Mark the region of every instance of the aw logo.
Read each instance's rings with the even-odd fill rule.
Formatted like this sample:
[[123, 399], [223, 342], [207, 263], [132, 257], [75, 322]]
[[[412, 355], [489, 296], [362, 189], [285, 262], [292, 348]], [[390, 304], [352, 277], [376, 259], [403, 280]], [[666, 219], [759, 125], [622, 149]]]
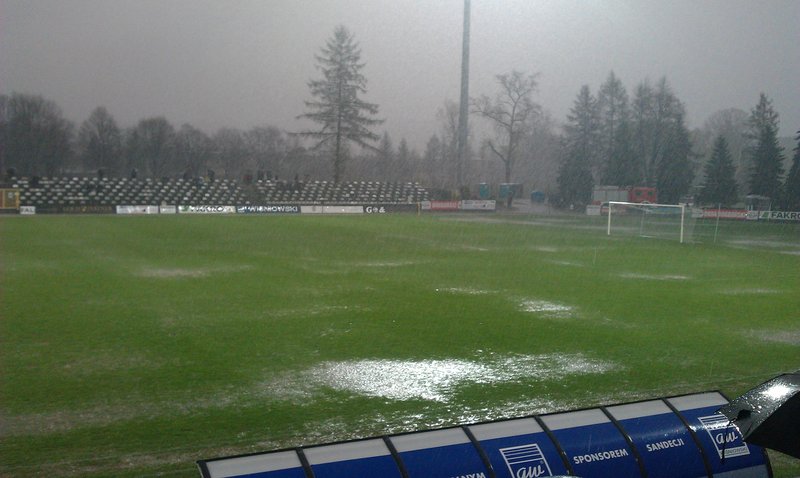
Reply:
[[749, 450], [735, 426], [731, 425], [730, 421], [724, 415], [716, 414], [717, 415], [702, 417], [698, 418], [709, 435], [718, 453], [720, 459], [741, 456], [750, 454]]
[[535, 478], [545, 476], [553, 476], [546, 459], [538, 444], [533, 444], [499, 449], [500, 452], [513, 478]]

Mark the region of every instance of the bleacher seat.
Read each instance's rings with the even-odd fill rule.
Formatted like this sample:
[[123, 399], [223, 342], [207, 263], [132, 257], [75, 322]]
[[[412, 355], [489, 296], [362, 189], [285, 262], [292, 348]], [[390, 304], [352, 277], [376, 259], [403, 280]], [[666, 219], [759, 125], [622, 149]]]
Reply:
[[211, 182], [200, 180], [166, 179], [154, 180], [150, 178], [82, 178], [74, 177], [41, 177], [37, 182], [25, 177], [15, 179], [13, 187], [20, 189], [20, 204], [43, 207], [87, 205], [113, 206], [118, 205], [154, 205], [163, 204], [186, 205], [226, 205], [283, 203], [306, 204], [405, 204], [428, 200], [428, 191], [416, 182], [388, 183], [373, 181], [355, 181], [338, 183], [316, 180], [305, 183], [299, 183], [276, 180], [259, 180], [245, 191], [236, 180], [224, 179]]

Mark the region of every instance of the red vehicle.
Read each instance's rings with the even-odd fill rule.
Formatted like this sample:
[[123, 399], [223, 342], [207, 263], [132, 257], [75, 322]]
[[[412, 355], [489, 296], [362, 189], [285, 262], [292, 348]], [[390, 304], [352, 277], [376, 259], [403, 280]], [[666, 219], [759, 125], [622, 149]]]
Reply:
[[639, 187], [595, 186], [593, 191], [592, 204], [599, 205], [610, 201], [640, 203], [657, 203], [658, 201], [656, 188], [650, 187]]

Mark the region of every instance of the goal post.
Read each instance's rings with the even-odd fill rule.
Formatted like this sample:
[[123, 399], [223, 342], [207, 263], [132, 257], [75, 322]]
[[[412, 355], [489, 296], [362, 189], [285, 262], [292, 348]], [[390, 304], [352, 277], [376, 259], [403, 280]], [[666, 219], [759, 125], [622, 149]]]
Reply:
[[687, 206], [683, 204], [667, 204], [639, 203], [616, 201], [609, 201], [608, 208], [607, 235], [611, 235], [615, 219], [620, 224], [623, 217], [629, 218], [625, 225], [618, 224], [619, 229], [624, 227], [630, 230], [635, 230], [638, 226], [638, 236], [655, 237], [671, 237], [676, 235], [680, 243], [685, 243], [687, 231]]

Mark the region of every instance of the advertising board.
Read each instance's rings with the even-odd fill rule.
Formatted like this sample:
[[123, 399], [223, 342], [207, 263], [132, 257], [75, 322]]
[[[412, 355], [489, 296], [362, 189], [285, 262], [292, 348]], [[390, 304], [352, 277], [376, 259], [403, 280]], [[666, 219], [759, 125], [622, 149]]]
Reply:
[[545, 432], [534, 418], [523, 418], [509, 421], [473, 425], [469, 428], [482, 447], [491, 463], [497, 478], [518, 478], [522, 477], [531, 478], [570, 474], [572, 470], [568, 469], [557, 449]]
[[462, 428], [452, 428], [395, 436], [390, 439], [404, 464], [410, 478], [419, 478], [435, 476], [448, 477], [459, 477], [488, 478], [490, 475], [475, 446]]
[[715, 412], [728, 401], [717, 391], [707, 393], [665, 399], [683, 418], [692, 430], [703, 450], [714, 476], [733, 472], [737, 478], [756, 478], [771, 476], [763, 449], [749, 445], [743, 441], [738, 429], [723, 415]]
[[752, 211], [750, 217], [754, 214], [756, 215], [756, 219], [760, 220], [777, 221], [800, 221], [800, 212], [782, 211]]
[[399, 213], [410, 213], [417, 212], [418, 208], [417, 204], [390, 204], [386, 205], [370, 205], [364, 206], [364, 214], [376, 214]]
[[460, 203], [460, 209], [467, 211], [496, 211], [496, 201], [490, 200], [462, 200]]
[[364, 440], [304, 449], [304, 452], [315, 478], [342, 478], [376, 476], [388, 478], [402, 478], [398, 465], [391, 453], [385, 441], [381, 439]]
[[200, 470], [203, 476], [232, 478], [237, 477], [248, 477], [257, 476], [261, 478], [306, 478], [306, 474], [298, 454], [294, 451], [280, 451], [280, 452], [204, 461], [199, 463]]
[[305, 205], [301, 207], [300, 212], [304, 214], [360, 214], [364, 213], [364, 206], [330, 205]]
[[115, 211], [113, 206], [107, 205], [66, 205], [53, 212], [65, 214], [113, 214]]
[[550, 429], [558, 443], [564, 451], [571, 466], [577, 476], [606, 476], [640, 478], [642, 473], [635, 454], [619, 430], [599, 408], [542, 416], [542, 422]]
[[302, 208], [298, 205], [246, 205], [244, 206], [237, 206], [236, 209], [237, 214], [299, 214]]
[[0, 209], [6, 209], [15, 210], [19, 208], [20, 204], [20, 191], [17, 189], [0, 189]]
[[116, 208], [116, 214], [124, 215], [137, 214], [135, 215], [148, 214], [159, 214], [160, 211], [159, 206], [145, 205], [117, 205]]
[[459, 210], [460, 201], [430, 201], [430, 210], [435, 211], [455, 211]]
[[536, 478], [549, 476], [683, 478], [767, 478], [771, 476], [768, 460], [763, 448], [744, 443], [737, 429], [715, 411], [728, 401], [718, 392], [702, 393], [605, 407], [402, 434], [234, 457], [197, 461], [203, 478], [341, 478], [378, 476], [392, 478]]
[[672, 478], [675, 474], [676, 463], [687, 476], [699, 477], [709, 475], [701, 452], [687, 428], [677, 415], [661, 400], [648, 401], [609, 407], [606, 409], [630, 438], [637, 450], [644, 466], [648, 472], [648, 478]]
[[178, 213], [181, 214], [236, 214], [236, 206], [209, 206], [205, 205], [195, 206], [182, 206], [178, 206]]
[[[693, 209], [692, 213], [692, 217], [698, 217], [705, 219], [732, 219], [743, 220], [748, 218], [748, 211], [743, 209]], [[696, 211], [700, 214], [695, 214]]]

